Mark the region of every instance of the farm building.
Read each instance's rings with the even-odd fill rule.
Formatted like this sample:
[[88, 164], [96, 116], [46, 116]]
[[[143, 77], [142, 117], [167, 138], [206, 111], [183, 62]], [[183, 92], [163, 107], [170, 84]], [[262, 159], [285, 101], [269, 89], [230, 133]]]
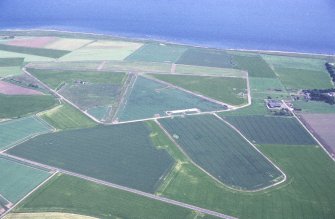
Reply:
[[269, 109], [280, 109], [282, 106], [282, 102], [279, 100], [278, 100], [269, 99], [265, 100], [266, 104]]

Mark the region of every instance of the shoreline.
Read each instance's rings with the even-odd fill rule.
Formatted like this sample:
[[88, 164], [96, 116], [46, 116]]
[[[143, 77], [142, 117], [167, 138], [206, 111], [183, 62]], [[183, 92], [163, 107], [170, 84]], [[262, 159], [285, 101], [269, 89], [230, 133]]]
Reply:
[[237, 48], [223, 48], [197, 45], [189, 43], [182, 43], [168, 40], [153, 38], [147, 37], [149, 38], [139, 37], [129, 37], [116, 34], [110, 34], [90, 32], [73, 31], [65, 30], [54, 29], [42, 28], [29, 28], [25, 29], [19, 28], [13, 29], [0, 29], [0, 32], [30, 32], [28, 31], [35, 32], [46, 32], [44, 33], [51, 32], [69, 34], [78, 34], [89, 35], [99, 37], [108, 37], [113, 38], [118, 40], [147, 42], [150, 41], [161, 43], [171, 44], [183, 46], [189, 46], [197, 48], [202, 48], [222, 50], [242, 52], [261, 53], [268, 54], [266, 53], [271, 53], [275, 55], [291, 55], [312, 56], [335, 57], [335, 52], [332, 54], [322, 53], [300, 52], [295, 51], [295, 52], [291, 51], [275, 50], [253, 49]]

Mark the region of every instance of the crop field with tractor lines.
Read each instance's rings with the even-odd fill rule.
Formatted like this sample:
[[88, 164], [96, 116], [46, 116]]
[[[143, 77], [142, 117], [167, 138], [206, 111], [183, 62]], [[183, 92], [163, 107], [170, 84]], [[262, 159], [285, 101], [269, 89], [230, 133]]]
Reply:
[[249, 139], [253, 142], [257, 144], [271, 144], [294, 145], [315, 145], [316, 143], [313, 139], [308, 133], [299, 123], [295, 118], [291, 117], [258, 116], [229, 116], [223, 117], [228, 121], [236, 127]]
[[247, 70], [249, 74], [250, 77], [258, 77], [271, 78], [275, 78], [276, 76], [274, 72], [270, 67], [263, 59], [261, 56], [245, 56], [235, 55], [234, 58], [237, 62], [239, 64], [237, 64], [240, 69]]
[[171, 167], [173, 160], [165, 150], [157, 150], [150, 139], [150, 129], [145, 123], [135, 123], [112, 126], [100, 126], [92, 128], [71, 130], [64, 132], [58, 132], [50, 134], [41, 135], [19, 145], [9, 150], [8, 153], [41, 163], [60, 168], [109, 182], [123, 185], [148, 192], [153, 192], [159, 184], [161, 178]]
[[225, 123], [212, 115], [206, 115], [204, 116], [191, 116], [183, 118], [163, 119], [159, 121], [191, 159], [214, 177], [223, 183], [237, 190], [255, 190], [264, 188], [282, 180], [284, 176], [249, 143], [240, 135]]
[[38, 168], [21, 164], [3, 157], [0, 154], [0, 195], [4, 197], [12, 203], [16, 203], [33, 189], [49, 177], [50, 173]]
[[8, 148], [33, 136], [45, 133], [51, 132], [53, 128], [42, 121], [37, 117], [35, 116], [30, 116], [32, 117], [27, 117], [23, 118], [10, 120], [8, 121], [0, 122], [0, 139], [1, 137], [0, 146], [0, 150], [2, 150]]

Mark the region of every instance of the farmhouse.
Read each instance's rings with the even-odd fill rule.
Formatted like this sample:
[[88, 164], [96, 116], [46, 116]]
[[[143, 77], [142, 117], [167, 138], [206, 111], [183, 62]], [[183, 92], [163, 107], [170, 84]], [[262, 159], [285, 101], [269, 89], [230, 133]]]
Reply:
[[278, 100], [269, 99], [265, 100], [267, 108], [270, 109], [280, 109], [282, 106], [282, 102], [279, 100]]

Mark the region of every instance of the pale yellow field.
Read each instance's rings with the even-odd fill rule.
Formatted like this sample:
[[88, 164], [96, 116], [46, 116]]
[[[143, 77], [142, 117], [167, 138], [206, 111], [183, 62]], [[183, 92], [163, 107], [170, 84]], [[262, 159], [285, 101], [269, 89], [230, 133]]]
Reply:
[[11, 213], [6, 216], [5, 219], [94, 219], [96, 218], [88, 216], [66, 213], [48, 212], [44, 212], [42, 213]]
[[247, 75], [248, 74], [244, 71], [236, 69], [226, 68], [207, 67], [205, 66], [197, 66], [183, 65], [177, 64], [179, 65], [176, 65], [175, 73], [192, 74], [200, 74], [217, 75], [229, 77], [246, 77]]
[[143, 45], [142, 43], [131, 42], [121, 41], [110, 41], [101, 40], [94, 42], [88, 45], [87, 47], [90, 48], [104, 48], [121, 49], [127, 49], [135, 51]]
[[64, 56], [59, 59], [61, 61], [73, 61], [106, 60], [122, 60], [128, 56], [143, 45], [140, 43], [129, 42], [121, 41], [96, 41], [84, 47], [74, 51]]
[[88, 43], [92, 42], [92, 40], [84, 39], [77, 39], [63, 38], [59, 38], [59, 39], [45, 46], [44, 48], [53, 49], [63, 50], [67, 50], [72, 51], [77, 49], [88, 44]]

